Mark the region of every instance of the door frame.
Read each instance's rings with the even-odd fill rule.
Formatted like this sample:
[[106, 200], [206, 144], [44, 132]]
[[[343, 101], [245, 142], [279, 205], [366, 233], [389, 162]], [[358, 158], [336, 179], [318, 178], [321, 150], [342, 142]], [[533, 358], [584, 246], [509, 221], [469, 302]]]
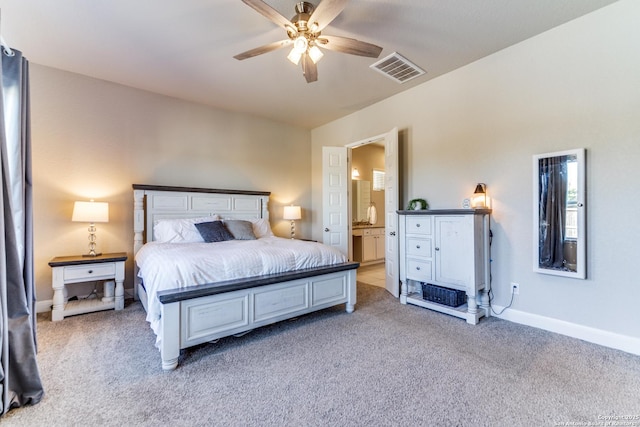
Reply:
[[[398, 265], [399, 261], [398, 227], [397, 212], [387, 216], [387, 196], [385, 193], [385, 205], [382, 213], [385, 217], [385, 268], [386, 288], [394, 297], [398, 298], [400, 294]], [[399, 169], [398, 138], [398, 129], [396, 126], [388, 132], [344, 145], [347, 149], [348, 161], [348, 167], [352, 167], [352, 149], [377, 142], [385, 142], [385, 172], [388, 172], [387, 160], [388, 142], [390, 135], [393, 135], [395, 142], [395, 163], [396, 174], [393, 184], [395, 184], [395, 191], [396, 205], [393, 210], [399, 209], [399, 179], [400, 173]], [[352, 260], [353, 249], [352, 228], [352, 209], [349, 207], [347, 220], [349, 237], [348, 242], [349, 259]], [[351, 180], [351, 172], [347, 170], [348, 188], [350, 192], [352, 188]], [[393, 248], [391, 245], [395, 245], [395, 250]], [[390, 260], [391, 257], [395, 258]]]

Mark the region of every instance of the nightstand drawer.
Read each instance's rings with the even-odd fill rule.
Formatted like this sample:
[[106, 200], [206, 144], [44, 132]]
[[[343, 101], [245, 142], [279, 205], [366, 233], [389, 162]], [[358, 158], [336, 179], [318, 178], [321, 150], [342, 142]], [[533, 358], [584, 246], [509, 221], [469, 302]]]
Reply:
[[64, 273], [63, 277], [65, 282], [76, 281], [99, 279], [105, 277], [113, 277], [115, 273], [115, 263], [102, 263], [98, 264], [84, 265], [64, 266]]
[[425, 261], [413, 259], [407, 259], [407, 271], [406, 275], [407, 279], [409, 279], [421, 282], [428, 281], [432, 280], [432, 263], [429, 261]]

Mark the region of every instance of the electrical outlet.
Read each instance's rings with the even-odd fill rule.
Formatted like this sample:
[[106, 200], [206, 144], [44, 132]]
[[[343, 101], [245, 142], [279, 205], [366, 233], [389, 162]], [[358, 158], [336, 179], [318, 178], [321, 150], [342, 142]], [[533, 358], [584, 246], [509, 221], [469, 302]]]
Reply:
[[514, 282], [511, 282], [511, 290], [514, 295], [518, 295], [519, 293], [519, 284]]

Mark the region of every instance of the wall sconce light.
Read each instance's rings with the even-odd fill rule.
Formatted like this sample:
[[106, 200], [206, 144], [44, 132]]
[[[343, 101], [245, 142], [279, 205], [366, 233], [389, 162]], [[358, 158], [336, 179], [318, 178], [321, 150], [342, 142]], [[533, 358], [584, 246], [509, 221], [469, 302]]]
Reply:
[[82, 255], [88, 257], [95, 257], [101, 255], [101, 253], [96, 253], [95, 249], [96, 245], [96, 231], [95, 222], [109, 222], [108, 202], [95, 202], [92, 200], [89, 202], [77, 201], [74, 203], [74, 207], [72, 217], [72, 222], [86, 222], [90, 223], [88, 228], [89, 234], [89, 253]]
[[356, 179], [360, 177], [360, 175], [357, 168], [353, 168], [352, 173], [352, 179]]
[[473, 194], [471, 198], [471, 207], [475, 209], [484, 209], [489, 207], [489, 200], [486, 189], [486, 184], [482, 183], [478, 183]]
[[283, 219], [290, 220], [291, 224], [291, 239], [294, 239], [295, 235], [295, 220], [301, 219], [301, 207], [292, 205], [290, 206], [285, 206], [284, 208]]

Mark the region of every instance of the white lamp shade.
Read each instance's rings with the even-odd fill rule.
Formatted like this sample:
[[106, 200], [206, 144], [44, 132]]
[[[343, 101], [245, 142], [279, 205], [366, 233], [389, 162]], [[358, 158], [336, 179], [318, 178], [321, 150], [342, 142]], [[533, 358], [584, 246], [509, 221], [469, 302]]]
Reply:
[[298, 36], [294, 41], [293, 45], [293, 49], [297, 52], [301, 54], [305, 53], [306, 52], [308, 47], [308, 43], [307, 39], [303, 36]]
[[285, 206], [284, 209], [283, 219], [288, 220], [296, 220], [301, 219], [301, 207], [299, 206], [295, 206], [291, 205], [293, 206]]
[[323, 52], [316, 46], [312, 46], [309, 50], [308, 53], [314, 64], [316, 64], [323, 56]]
[[302, 53], [300, 53], [294, 48], [293, 48], [287, 57], [293, 64], [298, 65], [302, 56]]
[[100, 222], [109, 222], [108, 202], [95, 202], [91, 201], [89, 202], [75, 201], [72, 217], [72, 221], [77, 222], [87, 222], [91, 223]]

